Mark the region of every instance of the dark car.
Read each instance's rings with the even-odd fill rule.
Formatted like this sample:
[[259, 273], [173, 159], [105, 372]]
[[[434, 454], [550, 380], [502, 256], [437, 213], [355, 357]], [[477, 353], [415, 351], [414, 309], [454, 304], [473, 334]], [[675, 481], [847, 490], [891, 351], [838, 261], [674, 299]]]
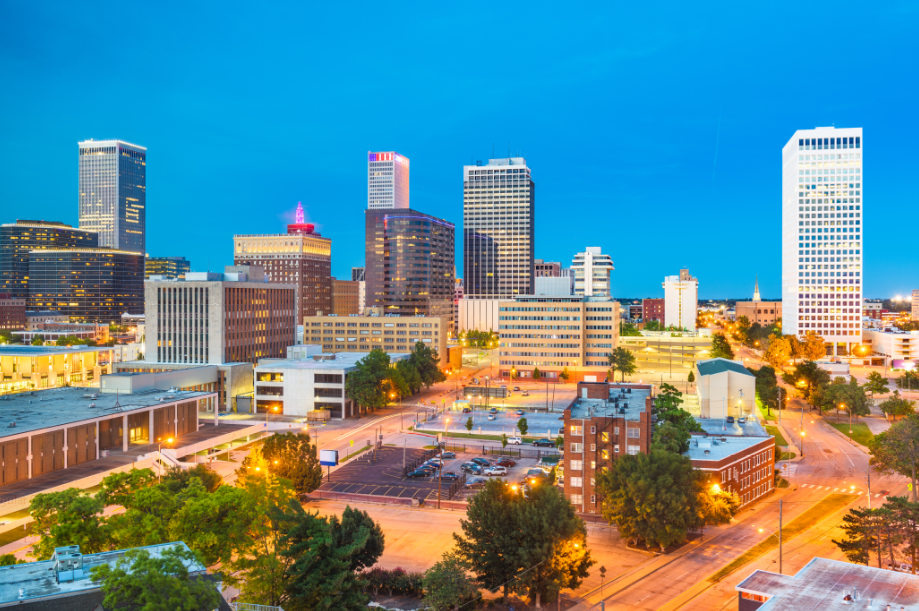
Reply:
[[497, 466], [512, 467], [516, 464], [514, 460], [506, 457], [502, 457], [494, 464]]
[[431, 476], [433, 472], [431, 471], [421, 469], [417, 469], [408, 473], [407, 476], [409, 478], [423, 478]]
[[493, 407], [489, 409], [489, 414], [497, 414], [497, 409]]
[[515, 386], [513, 389], [513, 391], [520, 391], [520, 387], [519, 386]]
[[481, 466], [473, 463], [465, 463], [460, 466], [460, 469], [463, 471], [472, 474], [481, 474], [483, 470]]
[[445, 460], [448, 459], [454, 459], [456, 458], [456, 454], [451, 451], [447, 451], [440, 454], [440, 458]]
[[533, 444], [534, 446], [547, 447], [555, 447], [555, 441], [548, 439], [541, 438], [534, 441]]
[[476, 457], [471, 459], [471, 463], [472, 462], [482, 467], [488, 467], [492, 466], [492, 463], [486, 459], [480, 457]]
[[462, 409], [462, 413], [465, 414], [470, 413], [472, 412], [471, 408], [466, 407]]
[[736, 421], [735, 420], [733, 416], [728, 416], [726, 420], [726, 421], [728, 424], [732, 424]]
[[439, 470], [441, 467], [441, 465], [437, 463], [428, 462], [424, 462], [420, 467], [417, 468], [421, 468], [435, 470]]
[[524, 410], [519, 409], [515, 411], [516, 415], [522, 416], [525, 414]]
[[465, 487], [470, 489], [475, 488], [484, 488], [486, 481], [484, 478], [479, 478], [469, 478], [465, 483]]
[[455, 480], [459, 478], [459, 475], [454, 472], [443, 472], [440, 477], [444, 480], [451, 480], [449, 481]]

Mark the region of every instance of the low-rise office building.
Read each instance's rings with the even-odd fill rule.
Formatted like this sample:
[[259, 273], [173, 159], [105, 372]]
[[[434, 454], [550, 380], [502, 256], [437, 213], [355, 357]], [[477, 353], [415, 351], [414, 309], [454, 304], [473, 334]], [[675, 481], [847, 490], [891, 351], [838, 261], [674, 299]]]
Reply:
[[379, 348], [390, 354], [411, 352], [419, 341], [438, 352], [441, 369], [448, 367], [447, 340], [449, 320], [440, 317], [380, 315], [373, 311], [371, 315], [342, 317], [330, 316], [309, 316], [304, 319], [304, 343], [321, 345], [323, 353], [358, 352], [369, 352], [375, 348]]
[[91, 340], [101, 343], [107, 342], [109, 338], [109, 325], [94, 323], [34, 323], [29, 330], [17, 331], [12, 334], [24, 343], [29, 344], [36, 338], [40, 338], [46, 342], [55, 342], [59, 339], [67, 337], [74, 337], [86, 340]]
[[70, 319], [68, 315], [58, 311], [53, 310], [27, 311], [26, 312], [26, 323], [25, 330], [34, 330], [43, 324], [54, 323], [68, 323]]
[[865, 350], [874, 357], [879, 357], [883, 359], [877, 364], [882, 364], [885, 360], [889, 366], [892, 360], [906, 360], [919, 361], [919, 331], [912, 331], [906, 332], [894, 327], [887, 327], [879, 330], [871, 330], [867, 329], [863, 331], [863, 343], [868, 350]]
[[145, 279], [151, 279], [151, 277], [156, 276], [162, 279], [183, 279], [186, 273], [190, 271], [190, 262], [183, 257], [150, 257], [148, 254], [145, 260]]
[[697, 393], [700, 409], [700, 417], [708, 419], [724, 419], [729, 416], [737, 418], [753, 415], [755, 406], [755, 375], [739, 362], [721, 358], [716, 358], [697, 362], [694, 369], [697, 387]]
[[361, 282], [357, 281], [349, 281], [332, 278], [332, 302], [331, 312], [323, 312], [320, 314], [333, 314], [337, 316], [344, 316], [359, 315], [362, 309], [361, 304]]
[[20, 392], [67, 386], [97, 386], [99, 378], [104, 374], [110, 373], [113, 360], [113, 349], [108, 347], [91, 347], [85, 346], [57, 347], [10, 345], [12, 346], [0, 346], [0, 394]]
[[661, 324], [664, 324], [665, 308], [665, 300], [660, 298], [656, 298], [652, 299], [642, 299], [642, 320], [646, 323], [652, 320], [655, 320]]
[[24, 329], [26, 325], [26, 298], [17, 298], [9, 293], [0, 293], [0, 330]]
[[[342, 419], [360, 415], [365, 410], [345, 393], [346, 376], [356, 369], [356, 363], [369, 354], [365, 352], [347, 352], [323, 355], [321, 346], [305, 346], [293, 346], [289, 351], [290, 358], [281, 360], [265, 359], [254, 369], [256, 412], [280, 414], [291, 416], [306, 417], [325, 411], [332, 419]], [[409, 353], [389, 353], [391, 362], [409, 358]]]
[[738, 611], [841, 611], [853, 609], [867, 609], [896, 611], [919, 608], [919, 577], [908, 572], [896, 571], [816, 557], [794, 575], [786, 575], [758, 569], [735, 587], [738, 594]]
[[563, 466], [565, 495], [580, 513], [600, 513], [602, 502], [595, 489], [596, 473], [610, 467], [622, 455], [648, 453], [652, 435], [652, 409], [651, 386], [638, 384], [612, 384], [605, 382], [580, 382], [577, 387], [578, 397], [564, 412], [564, 444]]
[[604, 380], [609, 368], [607, 356], [619, 343], [619, 303], [606, 297], [521, 295], [499, 303], [498, 329], [499, 337], [499, 376], [529, 378], [537, 368], [544, 379], [555, 380], [567, 368], [570, 382]]

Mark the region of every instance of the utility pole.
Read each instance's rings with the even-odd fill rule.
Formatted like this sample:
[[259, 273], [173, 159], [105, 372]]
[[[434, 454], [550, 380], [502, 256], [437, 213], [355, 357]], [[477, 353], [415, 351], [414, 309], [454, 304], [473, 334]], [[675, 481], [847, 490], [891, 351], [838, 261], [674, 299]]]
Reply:
[[779, 571], [780, 575], [783, 574], [782, 563], [782, 550], [783, 546], [782, 529], [782, 499], [779, 499], [779, 564]]

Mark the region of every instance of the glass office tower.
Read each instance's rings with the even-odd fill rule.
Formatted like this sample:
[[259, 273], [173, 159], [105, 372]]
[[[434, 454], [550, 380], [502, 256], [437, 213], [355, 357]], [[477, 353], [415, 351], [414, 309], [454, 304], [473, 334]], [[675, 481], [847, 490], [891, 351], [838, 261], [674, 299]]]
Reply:
[[8, 293], [15, 298], [28, 298], [29, 274], [29, 252], [35, 250], [73, 248], [94, 248], [98, 246], [98, 234], [57, 222], [18, 220], [14, 223], [0, 225], [0, 293]]
[[99, 232], [99, 246], [132, 252], [145, 253], [145, 230], [146, 148], [118, 140], [90, 141], [79, 142], [79, 228]]

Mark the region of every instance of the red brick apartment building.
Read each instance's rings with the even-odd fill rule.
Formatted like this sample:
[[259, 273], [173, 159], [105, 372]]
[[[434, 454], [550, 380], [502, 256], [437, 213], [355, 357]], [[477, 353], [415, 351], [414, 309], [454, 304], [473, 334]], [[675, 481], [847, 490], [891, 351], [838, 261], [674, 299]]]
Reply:
[[774, 490], [775, 442], [773, 436], [768, 436], [760, 429], [758, 424], [753, 423], [754, 430], [744, 430], [748, 427], [740, 427], [740, 435], [735, 427], [728, 427], [729, 430], [718, 432], [721, 422], [702, 421], [706, 433], [693, 435], [690, 441], [690, 449], [686, 455], [691, 460], [693, 467], [709, 474], [713, 483], [728, 491], [734, 492], [739, 496], [742, 506], [754, 502]]
[[642, 304], [642, 320], [646, 323], [651, 320], [657, 320], [662, 324], [664, 323], [665, 299], [643, 299]]
[[609, 468], [621, 455], [647, 453], [650, 445], [652, 425], [651, 421], [652, 409], [651, 386], [646, 384], [618, 384], [603, 382], [579, 382], [577, 388], [578, 398], [564, 411], [564, 493], [580, 513], [600, 513], [600, 500], [595, 491], [596, 472]]
[[25, 329], [26, 325], [26, 300], [23, 298], [14, 298], [10, 293], [0, 293], [0, 329], [5, 330], [18, 330]]

